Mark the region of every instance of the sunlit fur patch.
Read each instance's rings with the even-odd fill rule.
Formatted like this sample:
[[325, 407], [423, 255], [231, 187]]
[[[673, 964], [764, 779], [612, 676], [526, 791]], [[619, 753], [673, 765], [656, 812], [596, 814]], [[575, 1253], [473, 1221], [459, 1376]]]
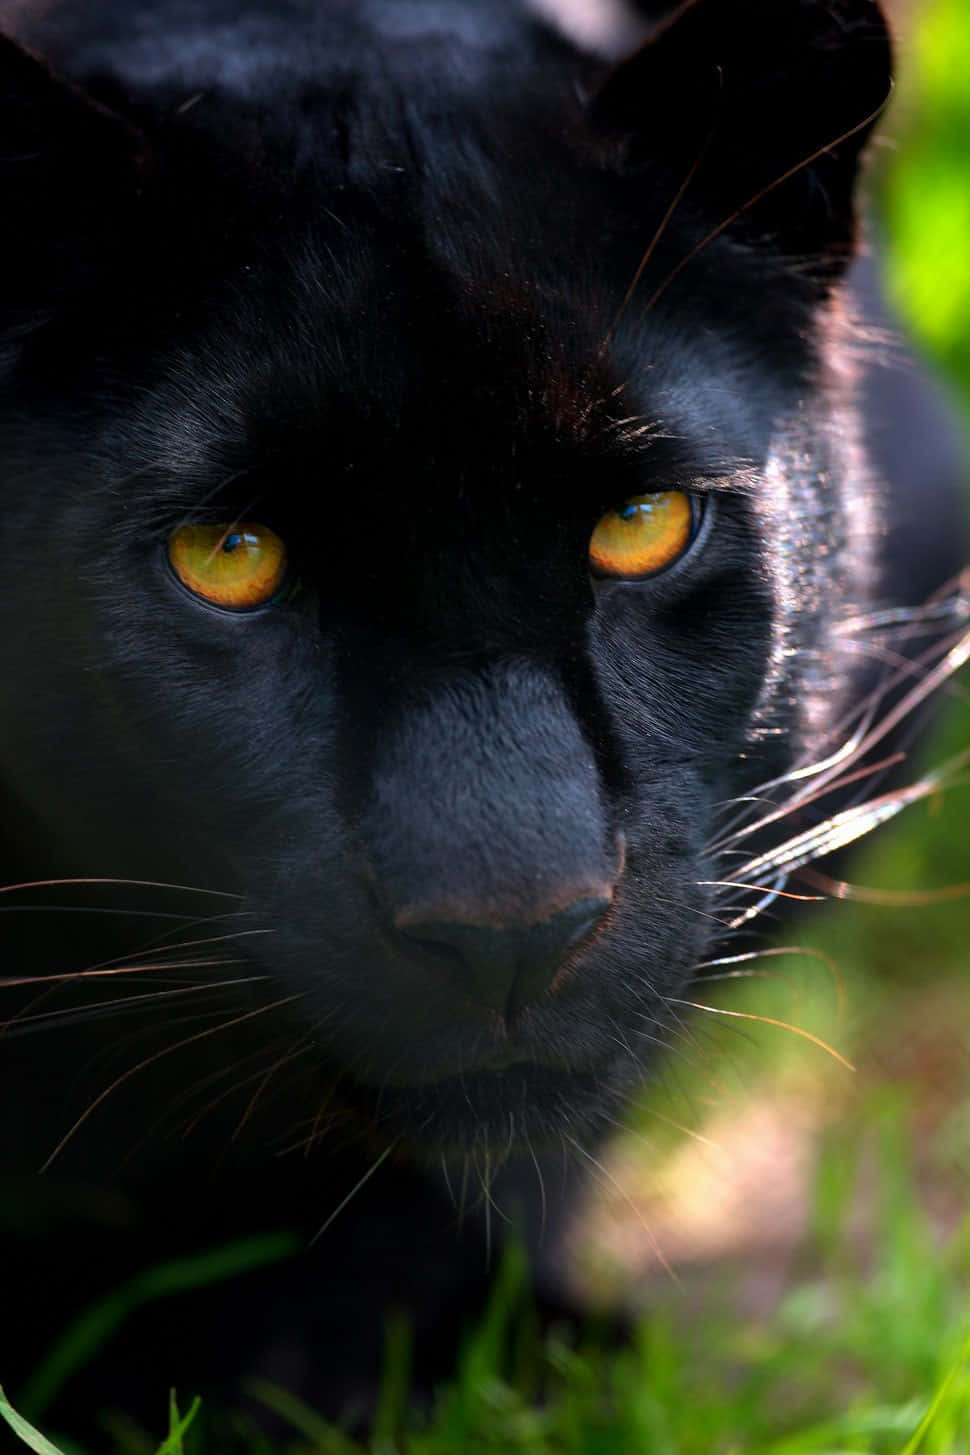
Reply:
[[[879, 793], [872, 786], [904, 756], [900, 752], [883, 758], [878, 751], [970, 661], [970, 574], [964, 572], [951, 590], [918, 607], [889, 609], [845, 618], [833, 629], [833, 638], [848, 643], [885, 636], [899, 640], [929, 631], [939, 634], [919, 657], [904, 659], [841, 722], [842, 739], [832, 752], [797, 764], [780, 778], [760, 785], [737, 808], [735, 819], [709, 848], [713, 859], [731, 864], [729, 879], [705, 881], [719, 892], [727, 927], [735, 931], [765, 911], [783, 893], [790, 876], [828, 855], [848, 847], [909, 806], [941, 792], [962, 779], [970, 761], [969, 749], [907, 784]], [[830, 795], [842, 795], [855, 783], [863, 784], [864, 797], [787, 836], [784, 832], [785, 821], [796, 822], [800, 811]], [[780, 836], [770, 848], [744, 856], [744, 848], [770, 830]]]

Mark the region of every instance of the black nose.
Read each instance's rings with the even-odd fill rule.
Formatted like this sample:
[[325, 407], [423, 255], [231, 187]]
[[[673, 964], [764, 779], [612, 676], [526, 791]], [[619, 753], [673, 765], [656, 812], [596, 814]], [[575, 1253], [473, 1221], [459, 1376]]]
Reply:
[[610, 902], [608, 898], [582, 898], [538, 923], [493, 926], [457, 921], [400, 922], [407, 916], [397, 916], [398, 932], [412, 951], [418, 949], [429, 964], [448, 970], [463, 992], [478, 1003], [511, 1019], [549, 986], [570, 949], [591, 933], [604, 916]]

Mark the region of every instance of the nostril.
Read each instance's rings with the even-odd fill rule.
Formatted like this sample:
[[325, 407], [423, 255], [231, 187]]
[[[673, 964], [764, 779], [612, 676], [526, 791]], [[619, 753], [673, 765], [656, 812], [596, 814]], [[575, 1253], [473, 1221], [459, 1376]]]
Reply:
[[464, 962], [460, 949], [442, 939], [434, 939], [408, 929], [398, 932], [410, 948], [418, 951], [432, 961], [436, 960], [442, 964], [458, 968]]
[[397, 918], [397, 934], [411, 951], [419, 953], [426, 962], [447, 970], [464, 994], [497, 1013], [511, 1017], [546, 990], [570, 951], [599, 925], [611, 902], [609, 898], [593, 897], [578, 900], [541, 922], [492, 925], [471, 923], [466, 920], [428, 919], [416, 924], [404, 911]]
[[562, 965], [569, 952], [590, 936], [603, 920], [612, 900], [606, 898], [591, 898], [578, 901], [556, 915], [544, 924], [531, 927], [532, 931], [541, 931], [534, 941], [535, 954], [524, 954], [510, 989], [506, 1010], [507, 1017], [512, 1018], [547, 989]]

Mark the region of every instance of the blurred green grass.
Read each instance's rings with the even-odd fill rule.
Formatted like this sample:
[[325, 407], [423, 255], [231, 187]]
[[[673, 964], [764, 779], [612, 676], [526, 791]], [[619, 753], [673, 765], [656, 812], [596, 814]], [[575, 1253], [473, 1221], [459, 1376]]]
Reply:
[[[966, 1455], [970, 1447], [970, 981], [970, 898], [921, 908], [836, 904], [799, 938], [838, 965], [846, 1008], [823, 961], [801, 957], [770, 965], [786, 979], [702, 997], [711, 1003], [795, 1023], [828, 1041], [860, 1068], [853, 1076], [815, 1047], [760, 1022], [738, 1027], [700, 1017], [695, 1068], [669, 1067], [613, 1151], [610, 1176], [575, 1235], [576, 1260], [586, 1292], [606, 1298], [623, 1291], [631, 1308], [647, 1308], [632, 1346], [617, 1352], [558, 1336], [539, 1342], [521, 1310], [522, 1266], [510, 1252], [488, 1316], [461, 1353], [458, 1375], [427, 1420], [407, 1410], [407, 1333], [391, 1328], [385, 1397], [369, 1449], [373, 1455], [521, 1452], [525, 1455], [844, 1455]], [[875, 181], [886, 223], [890, 290], [901, 318], [970, 414], [970, 0], [928, 0], [912, 8], [899, 49], [901, 76]], [[861, 883], [912, 890], [961, 883], [968, 875], [967, 790], [957, 788], [911, 813], [858, 861], [853, 877]], [[293, 1430], [273, 1445], [235, 1414], [203, 1409], [190, 1425], [173, 1407], [164, 1454], [357, 1455], [364, 1448], [281, 1391], [264, 1386], [251, 1392]], [[970, 744], [970, 700], [955, 694], [932, 752], [940, 759]], [[115, 1417], [96, 1455], [155, 1455], [159, 1440]], [[685, 1238], [687, 1196], [713, 1207], [721, 1244], [711, 1240], [711, 1217]], [[654, 1239], [673, 1249], [679, 1282], [658, 1269]], [[798, 1147], [794, 1170], [769, 1161], [772, 1147]], [[746, 1165], [768, 1129], [769, 1160]], [[676, 1122], [707, 1140], [686, 1142]], [[77, 1447], [60, 1438], [55, 1448], [71, 1455]]]
[[[543, 1342], [522, 1338], [523, 1258], [512, 1248], [503, 1262], [487, 1316], [459, 1353], [458, 1372], [427, 1422], [408, 1413], [405, 1397], [406, 1337], [391, 1329], [386, 1397], [366, 1448], [281, 1390], [262, 1383], [248, 1392], [292, 1427], [292, 1435], [272, 1444], [243, 1417], [170, 1404], [170, 1433], [160, 1446], [126, 1420], [107, 1420], [101, 1451], [115, 1455], [236, 1455], [405, 1455], [743, 1455], [845, 1455], [851, 1451], [885, 1455], [964, 1455], [970, 1446], [970, 1340], [965, 1293], [970, 1279], [970, 1233], [965, 1229], [940, 1251], [929, 1219], [921, 1212], [909, 1164], [909, 1137], [900, 1107], [881, 1106], [873, 1241], [862, 1253], [848, 1235], [863, 1124], [828, 1150], [817, 1182], [812, 1234], [823, 1256], [815, 1275], [802, 1277], [768, 1318], [740, 1320], [717, 1287], [711, 1289], [703, 1322], [686, 1329], [667, 1310], [643, 1319], [631, 1343], [619, 1351], [553, 1334]], [[76, 1445], [21, 1424], [17, 1433], [38, 1455], [75, 1455]], [[0, 1398], [0, 1415], [16, 1418]]]
[[965, 0], [926, 0], [916, 5], [899, 47], [900, 83], [887, 128], [900, 142], [886, 174], [883, 197], [891, 244], [890, 279], [893, 298], [903, 320], [945, 371], [966, 407], [970, 407], [970, 144], [970, 8]]

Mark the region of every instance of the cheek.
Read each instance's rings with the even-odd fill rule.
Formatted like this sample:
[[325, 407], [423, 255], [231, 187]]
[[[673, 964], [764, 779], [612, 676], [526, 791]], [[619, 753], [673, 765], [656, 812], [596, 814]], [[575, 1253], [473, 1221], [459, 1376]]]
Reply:
[[771, 647], [771, 603], [764, 590], [748, 580], [727, 579], [712, 582], [677, 607], [656, 611], [636, 590], [616, 592], [591, 629], [592, 657], [602, 696], [618, 731], [625, 737], [639, 762], [649, 762], [650, 753], [675, 747], [680, 757], [696, 757], [724, 769], [744, 746], [765, 678]]

